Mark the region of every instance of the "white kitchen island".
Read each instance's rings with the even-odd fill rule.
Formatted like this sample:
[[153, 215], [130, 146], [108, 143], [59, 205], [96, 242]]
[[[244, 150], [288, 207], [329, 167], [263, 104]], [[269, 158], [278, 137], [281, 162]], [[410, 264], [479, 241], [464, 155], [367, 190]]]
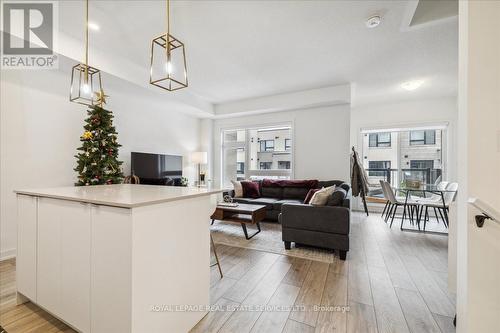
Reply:
[[215, 209], [218, 190], [198, 188], [138, 185], [124, 184], [81, 187], [67, 187], [16, 191], [18, 203], [17, 291], [19, 302], [30, 300], [79, 331], [96, 333], [131, 332], [186, 333], [208, 312], [205, 306], [209, 305], [210, 262], [209, 216]]

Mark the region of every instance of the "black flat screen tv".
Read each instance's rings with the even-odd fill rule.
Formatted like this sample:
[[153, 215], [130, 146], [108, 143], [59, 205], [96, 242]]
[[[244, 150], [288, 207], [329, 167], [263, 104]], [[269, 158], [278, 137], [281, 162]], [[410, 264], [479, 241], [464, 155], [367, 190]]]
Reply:
[[132, 174], [138, 176], [141, 184], [162, 185], [179, 185], [182, 174], [182, 156], [135, 152], [131, 152], [131, 168]]

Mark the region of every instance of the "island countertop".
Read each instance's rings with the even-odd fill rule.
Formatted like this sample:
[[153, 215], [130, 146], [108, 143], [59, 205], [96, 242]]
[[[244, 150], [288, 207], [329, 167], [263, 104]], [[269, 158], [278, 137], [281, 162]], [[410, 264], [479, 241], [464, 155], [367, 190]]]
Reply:
[[126, 208], [132, 208], [191, 198], [219, 193], [223, 191], [223, 189], [190, 187], [182, 187], [151, 185], [127, 184], [115, 184], [111, 185], [79, 186], [58, 187], [38, 189], [16, 190], [15, 193], [25, 195], [75, 201], [100, 205], [112, 206]]

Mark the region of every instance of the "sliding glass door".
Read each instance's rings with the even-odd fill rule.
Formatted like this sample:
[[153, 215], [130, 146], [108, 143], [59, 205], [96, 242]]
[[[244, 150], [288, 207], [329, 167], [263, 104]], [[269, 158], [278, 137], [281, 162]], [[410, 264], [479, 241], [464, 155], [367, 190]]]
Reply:
[[446, 175], [446, 163], [444, 163], [445, 138], [446, 128], [442, 127], [435, 127], [423, 128], [415, 128], [387, 130], [367, 129], [362, 131], [362, 156], [363, 165], [367, 172], [370, 190], [369, 196], [383, 197], [380, 185], [380, 179], [389, 182], [394, 188], [407, 180], [418, 181], [424, 184], [432, 184], [445, 179]]

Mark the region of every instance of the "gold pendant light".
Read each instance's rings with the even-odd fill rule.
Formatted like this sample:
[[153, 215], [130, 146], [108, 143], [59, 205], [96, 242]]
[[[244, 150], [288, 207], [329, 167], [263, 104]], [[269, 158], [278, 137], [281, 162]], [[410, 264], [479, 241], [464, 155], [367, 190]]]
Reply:
[[151, 57], [150, 80], [150, 84], [154, 85], [167, 90], [172, 91], [184, 88], [188, 86], [187, 72], [185, 50], [184, 44], [176, 38], [170, 35], [170, 0], [166, 0], [166, 33], [153, 39], [151, 43]]
[[99, 100], [99, 96], [104, 96], [104, 92], [102, 86], [101, 73], [99, 69], [88, 65], [89, 51], [89, 24], [88, 20], [89, 16], [89, 1], [86, 0], [85, 9], [85, 50], [84, 63], [80, 63], [72, 67], [70, 95], [70, 101], [73, 102], [89, 106], [97, 105], [101, 105], [102, 101]]

